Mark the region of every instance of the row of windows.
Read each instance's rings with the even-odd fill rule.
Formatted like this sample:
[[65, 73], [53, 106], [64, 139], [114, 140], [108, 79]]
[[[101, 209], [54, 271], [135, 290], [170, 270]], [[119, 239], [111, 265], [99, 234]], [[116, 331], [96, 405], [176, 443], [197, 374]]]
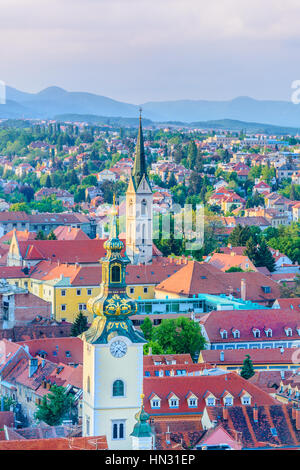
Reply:
[[213, 344], [211, 345], [211, 349], [213, 350], [218, 349], [216, 350], [226, 349], [224, 350], [241, 349], [262, 349], [283, 348], [295, 348], [299, 346], [300, 346], [300, 342], [298, 341], [292, 341], [294, 342], [290, 342], [286, 343], [287, 342], [274, 343], [270, 342], [266, 343], [256, 343], [250, 344], [246, 343], [240, 344], [231, 343], [227, 344], [216, 344], [218, 345]]
[[[254, 337], [256, 338], [260, 338], [261, 336], [261, 331], [257, 328], [253, 328], [252, 331]], [[228, 334], [227, 330], [222, 329], [221, 331], [220, 329], [220, 335], [222, 339], [226, 339], [228, 338]], [[292, 336], [293, 333], [292, 328], [288, 327], [284, 328], [284, 329], [286, 336]], [[268, 328], [263, 330], [265, 334], [266, 337], [272, 337], [272, 333], [273, 333], [271, 328]], [[240, 338], [240, 331], [236, 329], [232, 330], [232, 332], [233, 338]], [[299, 336], [300, 336], [300, 328], [296, 328], [296, 330]]]
[[[156, 370], [155, 372], [154, 370], [154, 375], [158, 377], [166, 376], [170, 376], [171, 375], [171, 371], [169, 370]], [[172, 370], [172, 375], [187, 375], [187, 371], [184, 369], [179, 369], [175, 370]], [[150, 377], [151, 375], [152, 374], [148, 371], [145, 371], [145, 377]]]
[[[161, 400], [156, 398], [151, 400], [151, 408], [153, 409], [157, 409], [161, 407]], [[188, 407], [191, 408], [196, 408], [198, 405], [198, 399], [196, 398], [192, 398], [188, 399]], [[179, 399], [175, 398], [173, 398], [168, 401], [169, 403], [169, 407], [172, 408], [178, 408], [179, 406]], [[215, 397], [208, 397], [206, 400], [206, 405], [209, 406], [216, 406], [217, 401]], [[225, 397], [223, 401], [225, 406], [233, 406], [233, 397], [229, 396]], [[251, 403], [251, 397], [246, 395], [241, 398], [241, 401], [242, 405], [250, 405]]]
[[[76, 289], [76, 295], [79, 296], [81, 295], [82, 290], [80, 289]], [[65, 289], [61, 289], [61, 296], [66, 296], [66, 291]], [[92, 295], [92, 289], [87, 289], [87, 295]]]
[[[83, 311], [87, 310], [87, 308], [86, 304], [82, 303], [81, 303], [79, 304], [78, 305], [78, 309], [79, 311]], [[67, 304], [61, 304], [61, 311], [66, 311], [67, 306], [65, 305]]]

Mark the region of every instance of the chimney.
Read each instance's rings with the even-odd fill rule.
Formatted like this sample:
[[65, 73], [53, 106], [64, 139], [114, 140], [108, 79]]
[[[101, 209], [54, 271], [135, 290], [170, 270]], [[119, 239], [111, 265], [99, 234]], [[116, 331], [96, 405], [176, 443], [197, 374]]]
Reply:
[[296, 428], [297, 431], [300, 431], [300, 409], [298, 406], [295, 410]]
[[245, 279], [241, 279], [241, 299], [245, 301], [246, 301], [246, 281]]
[[168, 444], [172, 443], [170, 441], [170, 434], [169, 427], [168, 425], [168, 430], [166, 432], [166, 443]]
[[29, 371], [28, 375], [29, 379], [37, 370], [38, 368], [38, 359], [36, 358], [30, 358], [29, 361]]
[[225, 405], [222, 409], [223, 411], [223, 420], [228, 420], [228, 409]]
[[152, 347], [149, 347], [148, 354], [150, 357], [152, 354]]
[[296, 419], [296, 413], [297, 407], [296, 409], [296, 404], [293, 404], [292, 411], [292, 419]]
[[256, 402], [253, 408], [253, 418], [254, 422], [258, 422], [258, 408]]
[[224, 351], [221, 351], [220, 354], [220, 361], [223, 362], [224, 360]]

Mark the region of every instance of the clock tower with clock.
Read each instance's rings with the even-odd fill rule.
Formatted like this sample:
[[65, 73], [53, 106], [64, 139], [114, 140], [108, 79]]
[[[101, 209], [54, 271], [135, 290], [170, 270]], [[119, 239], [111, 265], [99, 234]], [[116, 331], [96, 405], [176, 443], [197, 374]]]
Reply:
[[124, 243], [118, 238], [117, 213], [114, 203], [110, 235], [109, 239], [105, 242], [106, 256], [100, 260], [102, 265], [102, 278], [100, 293], [97, 297], [89, 299], [88, 308], [94, 315], [94, 319], [89, 329], [81, 335], [83, 342], [83, 408], [82, 412], [83, 426], [83, 436], [95, 436], [106, 435], [109, 449], [132, 449], [132, 444], [130, 435], [135, 424], [135, 414], [140, 410], [140, 396], [142, 392], [143, 380], [143, 346], [146, 342], [143, 334], [135, 329], [129, 317], [137, 312], [137, 303], [126, 294], [126, 267], [130, 260], [124, 252]]

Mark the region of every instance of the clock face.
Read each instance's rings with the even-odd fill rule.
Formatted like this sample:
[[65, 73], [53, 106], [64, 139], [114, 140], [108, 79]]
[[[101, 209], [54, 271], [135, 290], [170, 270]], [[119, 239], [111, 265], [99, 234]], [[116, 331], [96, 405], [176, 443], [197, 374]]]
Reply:
[[126, 354], [127, 350], [127, 346], [125, 342], [118, 340], [117, 340], [113, 342], [110, 347], [110, 351], [113, 356], [117, 358], [121, 358], [122, 357]]

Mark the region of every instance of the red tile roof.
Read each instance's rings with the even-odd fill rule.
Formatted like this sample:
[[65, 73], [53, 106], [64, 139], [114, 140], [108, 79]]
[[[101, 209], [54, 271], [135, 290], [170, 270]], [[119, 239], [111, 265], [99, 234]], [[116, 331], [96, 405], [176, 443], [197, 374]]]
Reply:
[[14, 413], [11, 411], [0, 411], [0, 429], [4, 429], [4, 425], [11, 427], [15, 426], [14, 425]]
[[[280, 290], [278, 284], [266, 276], [258, 272], [239, 272], [225, 273], [209, 263], [200, 263], [196, 261], [191, 261], [178, 272], [161, 282], [156, 288], [156, 290], [168, 293], [168, 292], [191, 297], [200, 293], [213, 294], [217, 295], [222, 294], [232, 294], [236, 297], [241, 298], [241, 280], [245, 278], [246, 284], [246, 300], [265, 303], [280, 297]], [[261, 287], [267, 286], [271, 288], [271, 292], [265, 293]]]
[[[201, 320], [209, 338], [209, 341], [215, 343], [220, 342], [224, 343], [231, 342], [260, 341], [284, 341], [299, 340], [300, 336], [297, 332], [296, 328], [300, 328], [300, 321], [299, 314], [293, 311], [277, 309], [260, 309], [258, 310], [243, 310], [211, 311]], [[234, 338], [232, 331], [233, 327], [240, 331], [240, 338]], [[253, 332], [254, 327], [260, 331], [260, 338], [255, 338]], [[227, 330], [227, 338], [222, 338], [220, 334], [220, 329]], [[272, 329], [272, 337], [267, 337], [264, 330], [270, 328]], [[287, 336], [285, 332], [286, 327], [292, 328], [292, 336]]]
[[[233, 395], [233, 402], [236, 406], [241, 403], [240, 396], [241, 392], [245, 390], [252, 396], [252, 402], [260, 405], [265, 404], [273, 404], [274, 400], [269, 395], [234, 372], [231, 372], [220, 375], [214, 376], [205, 375], [199, 376], [188, 376], [158, 377], [144, 378], [143, 386], [145, 397], [144, 403], [146, 412], [152, 415], [171, 415], [175, 413], [178, 415], [186, 414], [187, 415], [202, 413], [206, 405], [204, 398], [211, 392], [216, 398], [220, 400], [225, 389]], [[198, 406], [195, 408], [189, 408], [186, 396], [191, 391], [198, 399]], [[169, 407], [168, 397], [172, 391], [179, 399], [179, 407], [175, 409]], [[151, 394], [157, 395], [161, 400], [161, 404], [160, 408], [156, 409], [151, 408], [150, 400], [149, 398]]]
[[281, 448], [300, 448], [300, 432], [297, 428], [291, 405], [284, 405], [276, 402], [273, 404], [258, 404], [257, 411], [257, 421], [254, 420], [253, 406], [237, 406], [227, 407], [226, 417], [224, 420], [223, 407], [213, 407], [207, 408], [208, 413], [211, 421], [215, 421], [217, 425], [220, 425], [232, 435], [238, 435], [242, 441], [243, 449], [264, 448], [268, 448], [274, 450]]
[[91, 240], [88, 236], [82, 229], [69, 226], [58, 226], [54, 231], [55, 237], [59, 240]]
[[25, 347], [28, 347], [29, 353], [34, 357], [43, 353], [46, 353], [46, 358], [52, 362], [57, 363], [62, 363], [66, 364], [71, 363], [82, 364], [83, 360], [83, 343], [81, 339], [77, 337], [64, 337], [60, 338], [45, 338], [37, 339], [26, 341], [22, 341], [17, 343]]
[[204, 350], [200, 352], [204, 361], [211, 364], [224, 365], [235, 365], [239, 366], [242, 365], [246, 355], [249, 354], [254, 365], [257, 364], [294, 364], [295, 348], [285, 348], [283, 352], [281, 352], [281, 348], [267, 348], [263, 349], [253, 349], [223, 350], [223, 360], [220, 360], [220, 350]]
[[93, 437], [85, 437], [63, 438], [37, 439], [12, 440], [8, 441], [0, 441], [0, 450], [70, 450], [108, 450], [108, 446], [106, 436], [97, 436]]

